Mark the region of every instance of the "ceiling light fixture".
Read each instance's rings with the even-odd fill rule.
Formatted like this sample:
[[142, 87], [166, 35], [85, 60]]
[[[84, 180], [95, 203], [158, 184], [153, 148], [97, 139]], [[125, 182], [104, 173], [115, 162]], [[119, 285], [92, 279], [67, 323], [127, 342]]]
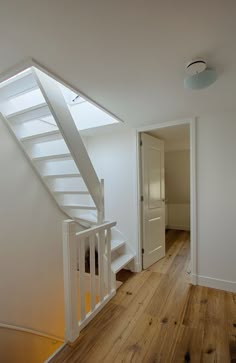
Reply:
[[185, 88], [196, 90], [202, 89], [208, 87], [215, 82], [217, 78], [217, 74], [215, 70], [207, 67], [207, 66], [206, 62], [202, 59], [197, 59], [188, 63], [186, 67], [186, 71], [187, 75], [185, 79], [184, 80], [184, 84]]

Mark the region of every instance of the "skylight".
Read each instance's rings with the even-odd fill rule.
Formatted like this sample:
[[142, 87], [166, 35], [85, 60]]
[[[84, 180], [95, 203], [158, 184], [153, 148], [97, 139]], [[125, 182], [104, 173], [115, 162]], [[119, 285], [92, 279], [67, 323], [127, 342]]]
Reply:
[[[36, 110], [35, 115], [37, 115], [37, 108], [40, 112], [41, 108], [44, 111], [43, 116], [37, 117], [30, 121], [34, 121], [46, 123], [55, 127], [56, 123], [46, 103], [43, 95], [38, 85], [32, 69], [29, 68], [24, 71], [0, 83], [0, 111], [7, 116], [13, 117], [16, 114], [27, 113], [32, 109]], [[64, 98], [70, 112], [79, 131], [113, 124], [120, 122], [99, 107], [88, 101], [83, 97], [69, 88], [57, 82], [59, 85]]]

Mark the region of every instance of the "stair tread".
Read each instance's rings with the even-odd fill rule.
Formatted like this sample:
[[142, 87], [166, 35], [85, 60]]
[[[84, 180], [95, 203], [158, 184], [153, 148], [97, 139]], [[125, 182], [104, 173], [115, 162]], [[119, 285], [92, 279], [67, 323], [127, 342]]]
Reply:
[[33, 140], [35, 139], [44, 137], [54, 135], [59, 135], [60, 133], [60, 131], [58, 130], [52, 130], [44, 132], [43, 132], [36, 134], [34, 134], [26, 136], [20, 137], [20, 140], [23, 141]]
[[72, 204], [61, 204], [62, 207], [69, 208], [85, 209], [91, 210], [95, 210], [97, 209], [96, 206], [87, 205], [79, 204], [74, 204], [70, 203]]
[[[39, 104], [34, 106], [23, 109], [19, 111], [15, 112], [12, 113], [7, 115], [7, 118], [10, 120], [16, 119], [18, 117], [28, 113], [30, 114], [30, 113], [34, 114], [34, 112], [42, 109], [44, 111], [43, 114], [45, 116], [50, 114], [50, 111], [48, 106], [46, 102], [43, 102]], [[28, 119], [27, 117], [26, 120], [23, 122], [26, 122], [35, 118], [33, 117]]]
[[3, 85], [0, 90], [0, 94], [4, 96], [6, 98], [11, 98], [18, 97], [16, 96], [23, 94], [21, 93], [26, 93], [34, 89], [37, 89], [38, 87], [37, 83], [31, 71], [30, 70], [26, 71], [25, 69], [24, 73], [22, 73], [17, 76], [15, 76], [15, 78], [11, 80], [11, 79], [8, 80], [6, 85]]
[[67, 190], [66, 191], [60, 190], [53, 190], [53, 193], [58, 194], [74, 194], [85, 195], [89, 195], [91, 194], [87, 191], [83, 191], [69, 190], [71, 191]]
[[46, 174], [42, 176], [45, 178], [51, 178], [55, 177], [56, 179], [56, 177], [61, 178], [79, 177], [81, 177], [81, 174], [79, 173], [73, 173], [69, 174], [63, 173], [56, 173], [52, 174]]
[[118, 257], [112, 262], [111, 266], [114, 273], [116, 273], [118, 272], [124, 267], [133, 259], [134, 259], [134, 254], [130, 253], [128, 254], [123, 254]]
[[42, 160], [53, 159], [62, 158], [66, 158], [71, 157], [71, 155], [68, 151], [68, 153], [58, 154], [51, 154], [39, 156], [31, 156], [32, 160], [37, 161]]
[[124, 240], [112, 239], [111, 242], [111, 250], [112, 252], [120, 248], [125, 245], [125, 241]]

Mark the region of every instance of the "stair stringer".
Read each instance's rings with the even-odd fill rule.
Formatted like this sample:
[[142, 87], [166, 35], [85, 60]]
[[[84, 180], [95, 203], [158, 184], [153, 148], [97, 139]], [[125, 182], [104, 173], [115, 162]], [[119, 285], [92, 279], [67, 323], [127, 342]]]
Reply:
[[104, 205], [103, 186], [103, 182], [99, 180], [93, 166], [83, 142], [83, 141], [77, 128], [60, 89], [55, 80], [50, 77], [38, 69], [34, 68], [33, 71], [38, 85], [54, 118], [74, 161], [78, 168], [94, 202], [97, 208], [98, 214], [98, 223], [104, 223]]

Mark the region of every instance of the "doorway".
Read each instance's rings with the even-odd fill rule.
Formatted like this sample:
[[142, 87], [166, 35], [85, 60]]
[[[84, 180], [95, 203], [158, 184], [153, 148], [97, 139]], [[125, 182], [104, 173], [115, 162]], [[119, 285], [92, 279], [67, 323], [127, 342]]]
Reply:
[[[139, 222], [140, 244], [140, 259], [143, 269], [149, 268], [152, 264], [164, 257], [168, 248], [168, 242], [166, 245], [166, 238], [170, 235], [170, 231], [185, 231], [190, 234], [190, 271], [192, 279], [192, 283], [195, 284], [196, 270], [196, 225], [195, 218], [196, 214], [195, 165], [195, 120], [188, 120], [181, 122], [174, 122], [160, 125], [160, 124], [138, 130], [139, 152]], [[157, 142], [163, 142], [164, 146], [164, 158], [163, 165], [158, 165], [158, 154], [146, 149], [151, 148], [152, 140], [155, 144], [155, 138]], [[162, 183], [161, 178], [161, 167], [164, 171], [164, 186], [160, 189]], [[159, 215], [154, 212], [159, 202]], [[155, 197], [149, 200], [150, 196]], [[150, 154], [154, 160], [151, 160]]]

